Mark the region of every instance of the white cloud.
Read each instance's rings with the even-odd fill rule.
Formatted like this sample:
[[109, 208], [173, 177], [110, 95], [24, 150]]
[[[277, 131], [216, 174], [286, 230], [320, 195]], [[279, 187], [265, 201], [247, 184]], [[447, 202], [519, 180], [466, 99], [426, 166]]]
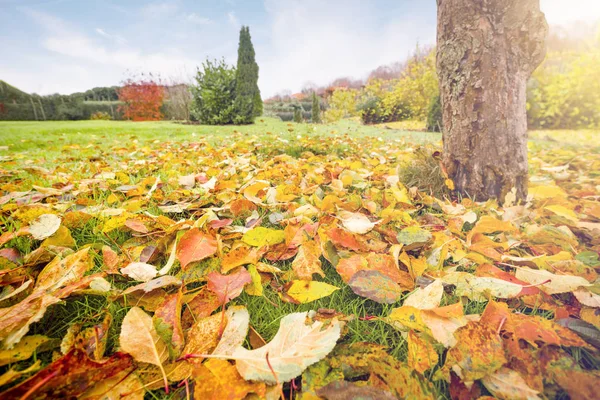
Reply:
[[186, 14], [185, 19], [192, 23], [200, 25], [204, 25], [212, 23], [212, 20], [208, 18], [204, 17], [201, 16], [195, 13], [191, 13], [187, 15]]
[[100, 28], [96, 28], [95, 31], [97, 33], [101, 36], [114, 41], [120, 44], [124, 44], [128, 42], [122, 37], [118, 35], [112, 35], [107, 33], [104, 29]]
[[234, 27], [239, 27], [239, 21], [237, 17], [233, 11], [230, 11], [227, 15], [229, 21], [231, 25], [236, 26]]
[[[43, 94], [56, 92], [65, 93], [84, 90], [101, 85], [114, 85], [124, 78], [124, 71], [157, 73], [166, 78], [181, 75], [181, 71], [188, 70], [200, 64], [175, 48], [170, 48], [165, 51], [158, 51], [146, 52], [122, 42], [116, 48], [117, 36], [109, 34], [103, 28], [96, 28], [95, 32], [103, 38], [112, 39], [109, 43], [102, 44], [93, 38], [69, 27], [63, 20], [48, 14], [30, 10], [24, 11], [40, 25], [46, 32], [43, 36], [41, 43], [42, 47], [58, 57], [55, 70], [60, 72], [52, 74], [54, 85], [49, 86], [45, 84], [33, 87], [29, 84], [22, 85], [23, 89], [34, 91]], [[23, 81], [22, 76], [15, 76], [15, 84]], [[63, 70], [72, 73], [73, 77], [69, 74], [62, 73]], [[45, 76], [51, 72], [45, 70]], [[70, 60], [63, 59], [67, 56]], [[64, 67], [62, 71], [59, 67]]]
[[[265, 5], [271, 21], [270, 31], [265, 35], [270, 39], [266, 45], [256, 46], [257, 60], [260, 67], [259, 83], [263, 97], [268, 97], [283, 89], [299, 91], [303, 83], [310, 80], [320, 85], [326, 84], [337, 77], [348, 76], [362, 78], [377, 66], [405, 59], [419, 41], [423, 44], [432, 44], [435, 40], [435, 16], [431, 16], [431, 21], [424, 21], [422, 17], [408, 13], [401, 18], [382, 22], [374, 12], [371, 3], [355, 0], [346, 0], [342, 6], [336, 2], [325, 2], [318, 0], [305, 0], [301, 2], [284, 2], [277, 0], [266, 0]], [[360, 16], [360, 25], [356, 22]]]

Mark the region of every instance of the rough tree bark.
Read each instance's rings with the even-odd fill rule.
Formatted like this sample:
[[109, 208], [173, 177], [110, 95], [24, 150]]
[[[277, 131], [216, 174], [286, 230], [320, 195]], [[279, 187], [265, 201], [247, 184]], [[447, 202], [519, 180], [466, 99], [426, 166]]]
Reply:
[[438, 0], [437, 55], [437, 68], [440, 85], [443, 115], [444, 164], [458, 192], [469, 195], [479, 201], [495, 198], [502, 202], [509, 191], [514, 187], [518, 198], [523, 199], [527, 196], [528, 176], [526, 98], [526, 83], [531, 74], [545, 58], [545, 41], [548, 29], [544, 14], [540, 11], [539, 0]]

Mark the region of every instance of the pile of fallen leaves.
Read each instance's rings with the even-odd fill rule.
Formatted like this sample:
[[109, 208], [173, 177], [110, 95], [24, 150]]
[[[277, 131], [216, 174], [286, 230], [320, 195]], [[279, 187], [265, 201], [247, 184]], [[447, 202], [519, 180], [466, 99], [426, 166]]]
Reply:
[[[229, 399], [294, 397], [302, 399], [393, 398], [427, 399], [440, 396], [463, 399], [491, 396], [504, 399], [593, 398], [600, 373], [600, 286], [598, 279], [600, 268], [600, 155], [584, 151], [539, 149], [531, 156], [533, 175], [529, 202], [518, 205], [510, 192], [501, 208], [496, 202], [453, 201], [436, 198], [400, 183], [398, 165], [412, 156], [414, 149], [400, 140], [355, 139], [345, 136], [298, 139], [298, 145], [313, 150], [292, 156], [277, 150], [290, 145], [277, 138], [244, 138], [239, 134], [217, 147], [204, 142], [130, 144], [105, 148], [66, 146], [54, 167], [41, 166], [43, 153], [5, 155], [0, 173], [0, 281], [1, 399], [67, 398], [98, 399], [143, 398], [148, 390], [165, 395], [175, 390], [194, 399]], [[284, 303], [307, 304], [348, 288], [366, 301], [391, 305], [383, 315], [360, 316], [366, 330], [375, 319], [401, 332], [407, 344], [406, 360], [395, 359], [384, 346], [371, 343], [348, 343], [348, 322], [359, 317], [328, 309], [291, 313], [278, 320], [279, 332], [267, 343], [250, 323], [250, 311], [238, 301], [242, 292], [255, 297], [274, 292]], [[109, 308], [95, 310], [97, 324], [64, 320], [68, 328], [62, 337], [29, 333], [53, 309], [75, 298], [104, 297], [125, 315], [117, 320]], [[326, 274], [339, 274], [340, 288], [322, 281]], [[335, 146], [346, 150], [336, 153], [326, 151]]]

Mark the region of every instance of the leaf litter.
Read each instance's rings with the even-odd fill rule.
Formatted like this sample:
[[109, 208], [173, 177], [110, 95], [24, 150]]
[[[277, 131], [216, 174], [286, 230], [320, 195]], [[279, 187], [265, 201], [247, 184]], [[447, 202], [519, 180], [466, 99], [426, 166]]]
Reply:
[[[534, 143], [531, 147], [531, 193], [527, 202], [517, 204], [509, 194], [503, 203], [440, 199], [401, 182], [398, 165], [414, 156], [414, 145], [402, 139], [355, 138], [345, 135], [299, 137], [302, 153], [286, 154], [285, 145], [265, 137], [247, 137], [235, 132], [221, 143], [134, 141], [127, 146], [61, 145], [55, 164], [25, 171], [20, 166], [44, 162], [43, 153], [15, 153], [0, 168], [0, 364], [1, 398], [143, 398], [148, 391], [157, 399], [175, 391], [180, 397], [245, 399], [266, 398], [334, 399], [361, 396], [373, 398], [474, 398], [487, 395], [508, 399], [532, 399], [562, 396], [588, 398], [600, 376], [600, 202], [600, 155], [579, 147]], [[364, 331], [382, 334], [378, 343], [363, 342]], [[568, 160], [568, 179], [551, 175]], [[86, 304], [86, 311], [63, 320], [66, 311]]]

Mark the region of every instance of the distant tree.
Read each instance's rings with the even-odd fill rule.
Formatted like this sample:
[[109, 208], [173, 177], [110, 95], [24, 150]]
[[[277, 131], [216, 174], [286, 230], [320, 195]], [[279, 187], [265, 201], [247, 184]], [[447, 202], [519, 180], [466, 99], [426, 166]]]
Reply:
[[164, 94], [164, 89], [159, 79], [155, 78], [152, 74], [142, 74], [137, 77], [129, 78], [123, 82], [121, 87], [118, 92], [119, 100], [123, 103], [119, 108], [125, 119], [136, 121], [153, 121], [162, 119], [161, 108], [163, 104]]
[[315, 123], [319, 123], [321, 122], [320, 113], [320, 103], [319, 98], [313, 90], [312, 95], [312, 122]]
[[441, 132], [442, 128], [442, 114], [441, 99], [439, 94], [434, 96], [432, 101], [430, 103], [428, 108], [426, 124], [426, 129], [431, 132]]
[[165, 86], [165, 93], [166, 97], [165, 106], [165, 119], [184, 120], [186, 121], [190, 119], [190, 111], [192, 100], [192, 96], [189, 85], [185, 83], [181, 83], [173, 80], [170, 84]]
[[202, 69], [198, 69], [197, 74], [195, 78], [196, 84], [192, 86], [193, 103], [191, 107], [191, 113], [194, 118], [204, 124], [215, 125], [234, 124], [235, 107], [236, 69], [226, 64], [224, 60], [214, 61], [206, 60], [203, 64]]
[[399, 78], [402, 72], [405, 67], [405, 64], [398, 62], [392, 63], [394, 64], [380, 66], [373, 70], [369, 75], [367, 81], [375, 80], [379, 80], [386, 81], [397, 79]]
[[255, 59], [255, 52], [251, 40], [249, 29], [248, 27], [242, 27], [240, 33], [236, 74], [235, 101], [235, 114], [234, 122], [240, 124], [248, 124], [253, 123], [254, 118], [261, 115], [263, 110], [263, 105], [258, 86], [258, 78], [259, 68]]
[[302, 123], [303, 122], [302, 107], [299, 105], [294, 105], [294, 111], [293, 118], [294, 122], [298, 123]]

